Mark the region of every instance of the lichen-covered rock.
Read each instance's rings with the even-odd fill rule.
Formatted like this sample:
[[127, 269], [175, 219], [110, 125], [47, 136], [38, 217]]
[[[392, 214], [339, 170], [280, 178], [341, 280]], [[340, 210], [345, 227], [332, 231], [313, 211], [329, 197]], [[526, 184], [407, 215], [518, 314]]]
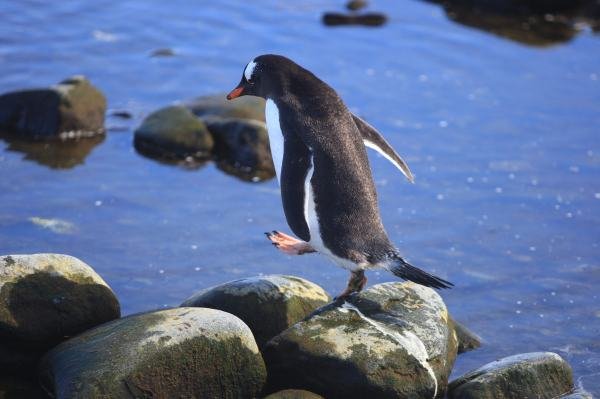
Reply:
[[253, 96], [245, 96], [238, 98], [234, 101], [230, 101], [226, 99], [226, 93], [199, 97], [185, 104], [194, 114], [203, 118], [217, 116], [219, 117], [230, 118], [251, 119], [265, 122], [265, 101], [261, 98]]
[[222, 310], [235, 315], [244, 321], [251, 328], [259, 347], [263, 346], [267, 341], [290, 326], [304, 318], [316, 309], [330, 301], [329, 295], [319, 286], [299, 277], [278, 275], [269, 275], [256, 277], [240, 279], [200, 291], [183, 302], [181, 306], [205, 307]]
[[56, 398], [154, 398], [252, 398], [259, 393], [266, 379], [265, 365], [250, 330], [241, 320], [230, 314], [216, 310], [203, 308], [176, 308], [167, 310], [134, 315], [99, 326], [61, 344], [45, 355], [40, 364], [40, 377], [44, 388]]
[[226, 172], [248, 180], [265, 180], [275, 176], [275, 171], [270, 151], [268, 135], [265, 123], [260, 121], [236, 118], [206, 118], [206, 124], [215, 141], [215, 154], [220, 168]]
[[514, 355], [489, 363], [475, 370], [469, 372], [450, 383], [449, 388], [449, 398], [464, 399], [499, 399], [522, 398], [551, 399], [570, 392], [573, 388], [573, 379], [571, 367], [557, 354], [550, 352], [536, 352]]
[[450, 323], [453, 327], [456, 333], [458, 341], [458, 355], [478, 348], [481, 346], [481, 338], [476, 334], [471, 331], [466, 327], [462, 324], [450, 317]]
[[211, 156], [211, 152], [214, 144], [212, 136], [202, 121], [191, 113], [188, 109], [182, 106], [170, 106], [156, 111], [146, 117], [140, 126], [136, 130], [134, 134], [134, 146], [140, 153], [152, 157], [170, 160], [182, 160], [189, 158], [202, 160]]
[[407, 282], [379, 284], [351, 297], [345, 302], [337, 301], [318, 310], [306, 319], [294, 325], [268, 342], [263, 351], [269, 374], [269, 392], [284, 388], [297, 388], [306, 389], [329, 398], [430, 398], [443, 396], [449, 375], [457, 353], [457, 339], [453, 328], [449, 324], [447, 309], [440, 296], [433, 290], [414, 283]]
[[58, 137], [65, 138], [70, 138], [100, 134], [104, 134], [104, 119], [106, 108], [106, 100], [102, 93], [83, 76], [73, 76], [48, 89], [25, 90], [8, 93], [0, 96], [0, 127], [19, 136], [40, 139], [45, 139]]
[[0, 338], [0, 347], [10, 340], [30, 342], [35, 345], [47, 348], [70, 336], [102, 323], [120, 317], [120, 308], [118, 300], [106, 282], [90, 267], [76, 258], [67, 255], [51, 254], [0, 256]]
[[288, 390], [283, 390], [269, 395], [262, 399], [323, 399], [323, 397], [321, 396], [305, 390], [287, 389]]

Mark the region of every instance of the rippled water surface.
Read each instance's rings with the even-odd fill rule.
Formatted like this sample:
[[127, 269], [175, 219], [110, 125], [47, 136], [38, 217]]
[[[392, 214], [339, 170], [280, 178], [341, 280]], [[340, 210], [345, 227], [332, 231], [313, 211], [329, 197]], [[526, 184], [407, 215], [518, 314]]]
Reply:
[[[414, 186], [380, 156], [371, 156], [384, 222], [392, 238], [412, 262], [456, 283], [455, 289], [441, 293], [454, 316], [485, 338], [484, 348], [459, 357], [454, 375], [501, 357], [521, 352], [550, 350], [558, 352], [572, 363], [578, 384], [600, 396], [600, 77], [600, 37], [582, 20], [571, 31], [540, 39], [533, 28], [518, 23], [508, 31], [489, 32], [479, 18], [475, 25], [433, 3], [376, 1], [371, 10], [387, 13], [389, 21], [383, 28], [325, 27], [320, 20], [322, 12], [342, 10], [342, 2], [143, 2], [51, 2], [33, 1], [3, 2], [0, 6], [0, 92], [50, 85], [72, 74], [84, 74], [107, 95], [110, 110], [126, 110], [135, 116], [130, 120], [108, 117], [106, 138], [60, 147], [0, 140], [0, 250], [1, 254], [47, 252], [74, 254], [94, 267], [118, 293], [125, 314], [167, 306], [175, 306], [199, 288], [258, 273], [292, 273], [316, 282], [335, 294], [345, 286], [347, 274], [318, 256], [288, 257], [276, 252], [261, 233], [274, 229], [287, 231], [276, 182], [246, 183], [219, 171], [212, 164], [193, 170], [161, 164], [138, 155], [132, 147], [132, 132], [144, 116], [159, 107], [200, 95], [226, 92], [238, 82], [246, 62], [262, 52], [287, 54], [335, 87], [351, 109], [378, 127], [408, 162], [417, 178]], [[370, 284], [394, 279], [389, 274], [370, 272]], [[174, 57], [150, 57], [153, 50], [171, 47]]]

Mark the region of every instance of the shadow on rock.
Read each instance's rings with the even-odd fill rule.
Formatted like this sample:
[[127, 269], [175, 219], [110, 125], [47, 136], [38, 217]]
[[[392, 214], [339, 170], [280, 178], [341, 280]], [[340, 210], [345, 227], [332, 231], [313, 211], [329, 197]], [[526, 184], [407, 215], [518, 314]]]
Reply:
[[85, 137], [68, 140], [61, 140], [33, 141], [22, 138], [12, 134], [0, 133], [0, 138], [7, 142], [7, 150], [24, 154], [23, 159], [35, 162], [53, 169], [70, 169], [82, 164], [95, 147], [104, 141], [105, 136], [101, 135], [90, 137]]
[[29, 378], [6, 375], [0, 376], [0, 398], [5, 399], [35, 399], [50, 398], [40, 387], [38, 381], [34, 378]]
[[587, 25], [597, 32], [600, 28], [600, 4], [592, 0], [565, 1], [557, 0], [552, 1], [532, 0], [522, 1], [506, 0], [425, 0], [442, 5], [449, 19], [460, 24], [493, 33], [493, 34], [531, 46], [548, 46], [570, 41]]

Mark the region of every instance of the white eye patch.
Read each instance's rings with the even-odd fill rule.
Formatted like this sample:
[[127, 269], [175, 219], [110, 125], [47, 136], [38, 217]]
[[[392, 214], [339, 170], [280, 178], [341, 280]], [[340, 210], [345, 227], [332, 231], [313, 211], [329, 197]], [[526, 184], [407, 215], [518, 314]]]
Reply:
[[253, 59], [246, 67], [244, 73], [244, 75], [247, 81], [250, 81], [255, 68], [257, 64]]

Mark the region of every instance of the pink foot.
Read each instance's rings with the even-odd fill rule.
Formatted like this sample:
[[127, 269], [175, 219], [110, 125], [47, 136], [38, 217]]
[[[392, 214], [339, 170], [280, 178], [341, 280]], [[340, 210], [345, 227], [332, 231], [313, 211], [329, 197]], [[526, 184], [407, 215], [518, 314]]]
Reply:
[[276, 247], [281, 251], [289, 255], [303, 255], [301, 254], [316, 252], [307, 242], [302, 241], [283, 233], [276, 231], [265, 233], [265, 234], [275, 247]]

